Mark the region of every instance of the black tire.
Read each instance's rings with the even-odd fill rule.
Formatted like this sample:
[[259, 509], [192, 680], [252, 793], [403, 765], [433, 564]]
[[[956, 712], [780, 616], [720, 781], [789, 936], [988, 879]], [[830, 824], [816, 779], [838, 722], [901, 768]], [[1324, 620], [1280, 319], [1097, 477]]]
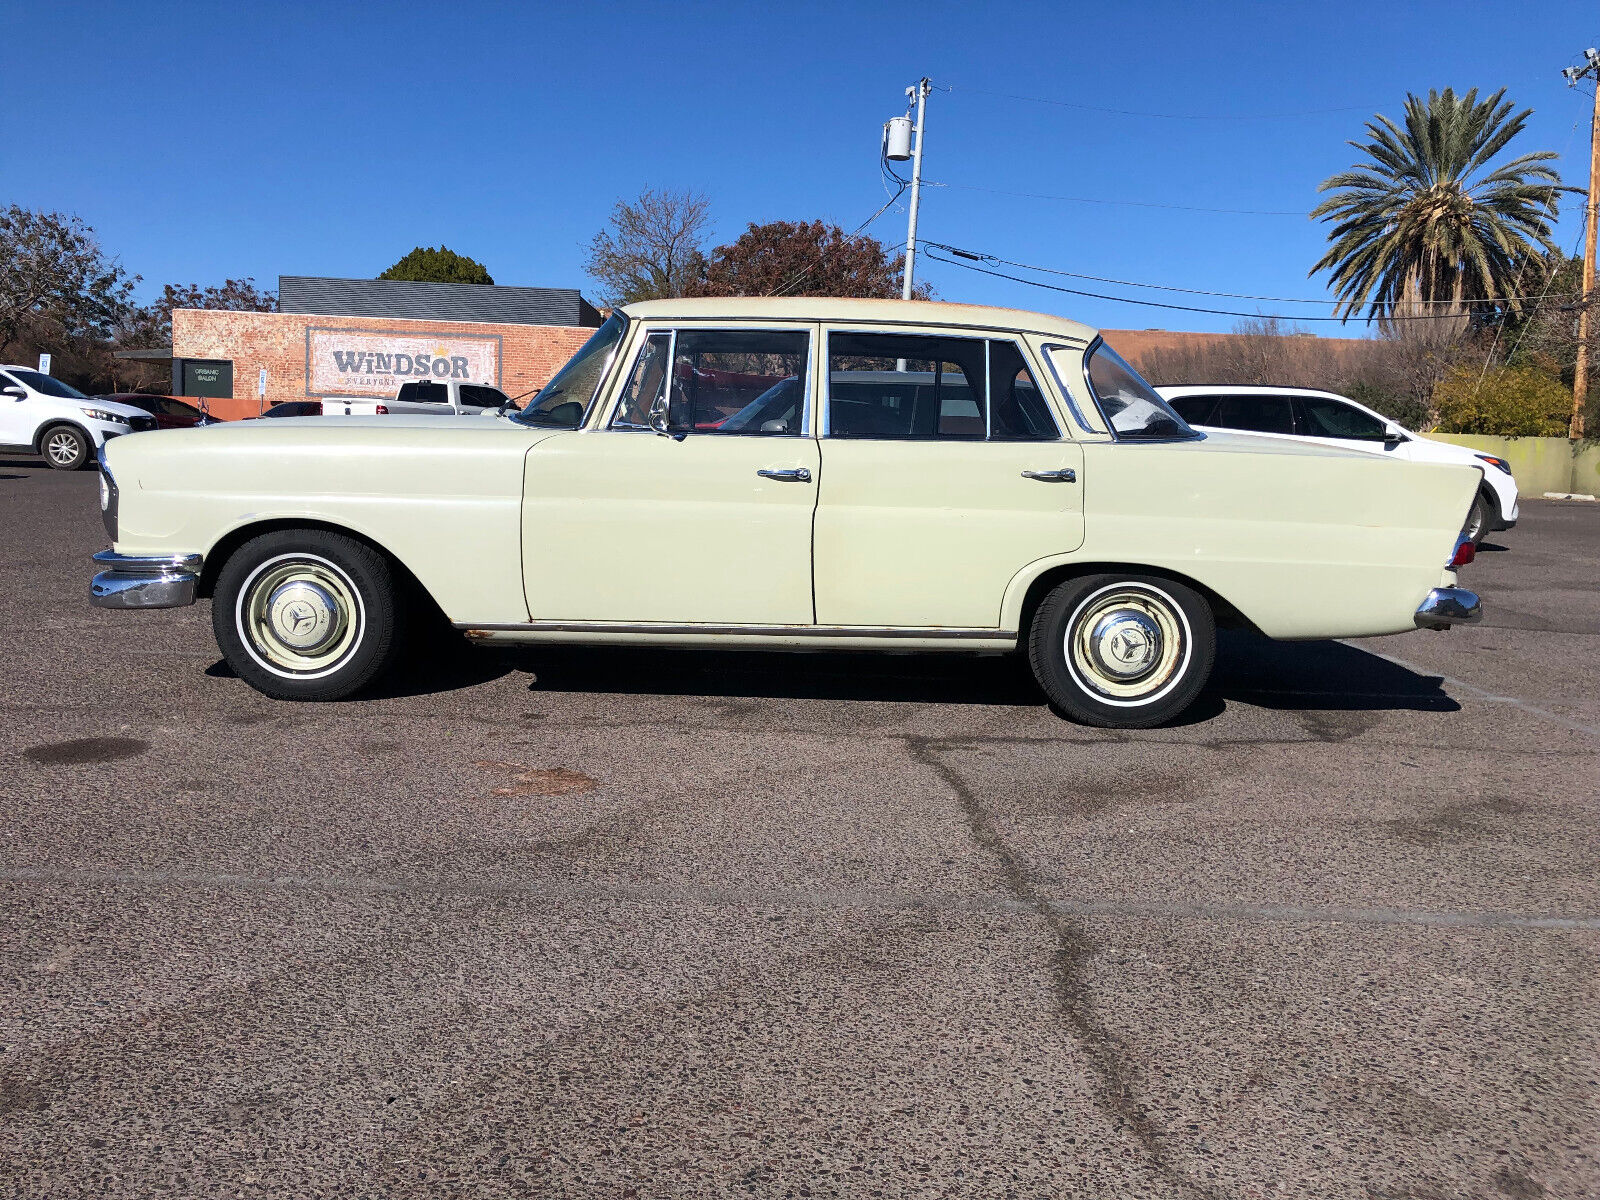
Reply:
[[225, 562], [218, 577], [212, 601], [213, 628], [219, 647], [236, 674], [265, 695], [284, 700], [328, 701], [348, 698], [373, 682], [389, 666], [403, 640], [401, 626], [405, 612], [398, 580], [386, 559], [371, 547], [346, 535], [321, 530], [291, 529], [261, 535], [241, 545]]
[[1036, 612], [1028, 636], [1028, 655], [1036, 680], [1052, 702], [1079, 723], [1110, 728], [1148, 728], [1170, 721], [1192, 705], [1210, 675], [1215, 657], [1215, 621], [1207, 600], [1192, 588], [1168, 579], [1131, 574], [1098, 574], [1065, 580], [1047, 596]]
[[66, 471], [80, 470], [89, 465], [93, 458], [92, 443], [86, 434], [74, 425], [62, 423], [48, 427], [41, 436], [38, 443], [39, 451], [49, 466], [55, 469]]
[[1475, 498], [1462, 531], [1476, 547], [1489, 531], [1490, 515], [1488, 503], [1480, 492]]

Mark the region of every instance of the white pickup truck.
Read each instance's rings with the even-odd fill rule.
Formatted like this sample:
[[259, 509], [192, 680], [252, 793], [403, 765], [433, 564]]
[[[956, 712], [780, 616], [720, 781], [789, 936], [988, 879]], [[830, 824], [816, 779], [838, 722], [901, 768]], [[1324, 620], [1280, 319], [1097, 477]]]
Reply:
[[431, 415], [493, 415], [510, 400], [501, 390], [486, 384], [476, 384], [454, 380], [443, 381], [422, 380], [403, 383], [394, 399], [380, 400], [369, 397], [326, 396], [321, 401], [323, 415], [343, 415], [347, 416], [400, 414]]

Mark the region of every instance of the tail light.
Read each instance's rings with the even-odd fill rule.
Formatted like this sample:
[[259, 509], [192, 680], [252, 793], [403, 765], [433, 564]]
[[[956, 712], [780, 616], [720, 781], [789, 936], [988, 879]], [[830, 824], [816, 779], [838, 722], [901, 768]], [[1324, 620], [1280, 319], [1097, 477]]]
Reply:
[[1475, 559], [1476, 547], [1469, 537], [1463, 535], [1458, 537], [1454, 552], [1448, 566], [1453, 569], [1472, 563]]
[[375, 406], [375, 412], [379, 415], [388, 415], [390, 411], [386, 405], [380, 403]]

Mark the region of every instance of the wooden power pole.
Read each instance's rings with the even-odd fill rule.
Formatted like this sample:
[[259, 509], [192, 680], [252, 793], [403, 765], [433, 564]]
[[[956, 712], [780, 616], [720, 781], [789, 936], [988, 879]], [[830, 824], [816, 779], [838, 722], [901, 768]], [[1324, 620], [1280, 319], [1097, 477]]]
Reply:
[[1563, 73], [1572, 87], [1582, 78], [1596, 80], [1596, 93], [1591, 128], [1589, 176], [1585, 207], [1586, 228], [1582, 272], [1582, 291], [1574, 381], [1573, 404], [1569, 426], [1569, 438], [1575, 440], [1584, 437], [1584, 406], [1588, 391], [1590, 362], [1589, 344], [1592, 330], [1592, 310], [1595, 302], [1597, 231], [1597, 219], [1600, 215], [1600, 51], [1590, 47], [1585, 53], [1587, 63], [1583, 68], [1569, 67]]

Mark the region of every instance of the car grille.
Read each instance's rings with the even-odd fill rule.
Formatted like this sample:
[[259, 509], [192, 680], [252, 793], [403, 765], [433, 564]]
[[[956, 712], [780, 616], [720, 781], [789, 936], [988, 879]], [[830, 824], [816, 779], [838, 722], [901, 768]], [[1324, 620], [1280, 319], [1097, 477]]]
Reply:
[[153, 430], [157, 427], [157, 423], [154, 417], [150, 416], [131, 418], [129, 423], [132, 431], [136, 432]]

